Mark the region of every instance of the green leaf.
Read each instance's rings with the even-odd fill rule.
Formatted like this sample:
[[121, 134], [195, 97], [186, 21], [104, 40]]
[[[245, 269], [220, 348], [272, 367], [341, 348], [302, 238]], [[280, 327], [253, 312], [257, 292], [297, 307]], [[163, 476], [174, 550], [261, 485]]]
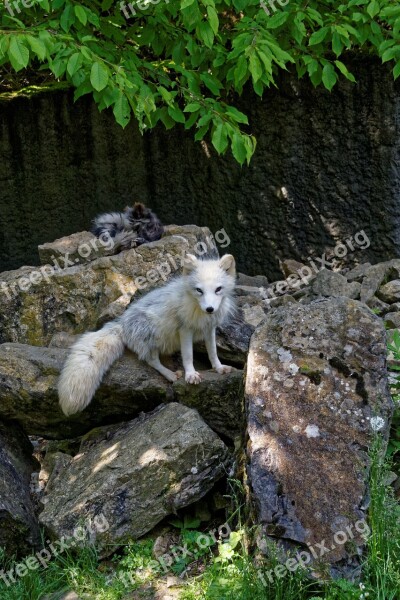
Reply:
[[400, 75], [400, 60], [396, 65], [393, 70], [394, 79], [396, 80]]
[[263, 52], [258, 49], [257, 50], [258, 55], [262, 62], [264, 66], [264, 68], [267, 74], [272, 76], [272, 60]]
[[51, 69], [54, 75], [57, 79], [63, 76], [66, 70], [67, 65], [67, 61], [66, 59], [56, 58], [55, 60], [51, 62]]
[[319, 65], [318, 61], [315, 59], [311, 59], [307, 66], [307, 71], [310, 76], [317, 72]]
[[380, 5], [378, 1], [379, 0], [372, 0], [368, 6], [367, 9], [367, 11], [371, 18], [373, 18], [379, 13], [380, 9]]
[[117, 95], [117, 99], [114, 104], [113, 113], [118, 124], [119, 123], [124, 129], [129, 122], [131, 110], [128, 100], [124, 93], [120, 90], [118, 90]]
[[247, 156], [246, 147], [241, 134], [237, 132], [234, 132], [232, 140], [232, 152], [234, 157], [240, 165], [243, 165], [245, 161]]
[[69, 59], [67, 65], [67, 71], [68, 73], [71, 77], [78, 71], [82, 64], [83, 60], [82, 54], [79, 52], [75, 52], [77, 53], [72, 54]]
[[186, 8], [192, 5], [195, 1], [196, 0], [182, 0], [181, 3], [181, 10]]
[[272, 43], [269, 43], [269, 47], [272, 51], [276, 58], [282, 65], [287, 62], [290, 62], [295, 63], [294, 59], [289, 53], [285, 51], [277, 45]]
[[382, 58], [382, 62], [384, 63], [396, 58], [396, 59], [400, 57], [400, 45], [390, 48], [383, 53]]
[[3, 58], [8, 52], [10, 41], [9, 36], [0, 36], [0, 57]]
[[310, 7], [307, 7], [307, 13], [312, 19], [314, 21], [320, 25], [321, 26], [322, 26], [324, 21], [323, 20], [322, 15], [316, 10]]
[[159, 116], [166, 129], [168, 130], [174, 127], [175, 125], [175, 121], [169, 116], [167, 111], [167, 107], [161, 107], [159, 110]]
[[218, 154], [222, 154], [227, 149], [228, 145], [228, 135], [226, 127], [224, 123], [221, 120], [216, 127], [213, 133], [212, 138], [212, 143]]
[[239, 110], [232, 106], [228, 106], [226, 109], [226, 113], [235, 121], [239, 123], [246, 124], [248, 124], [248, 117], [243, 113], [239, 111]]
[[11, 64], [15, 71], [19, 71], [27, 66], [29, 61], [29, 51], [23, 40], [24, 39], [21, 35], [16, 35], [11, 37], [10, 45], [8, 50], [8, 54]]
[[26, 38], [31, 49], [38, 57], [39, 59], [43, 61], [45, 59], [46, 55], [46, 47], [44, 43], [38, 38], [31, 35], [27, 35]]
[[201, 107], [202, 106], [198, 103], [190, 103], [185, 107], [184, 112], [192, 113], [198, 111]]
[[173, 95], [167, 89], [162, 86], [158, 86], [157, 89], [160, 93], [164, 101], [168, 104], [172, 103], [173, 101]]
[[310, 37], [309, 41], [309, 45], [316, 45], [322, 42], [325, 38], [330, 28], [326, 27], [322, 27], [322, 28], [314, 32]]
[[74, 100], [75, 102], [82, 96], [89, 93], [93, 92], [93, 89], [91, 84], [90, 81], [86, 80], [86, 81], [82, 82], [76, 90], [75, 89], [74, 96]]
[[287, 20], [289, 16], [288, 12], [279, 11], [269, 18], [267, 22], [267, 29], [274, 29], [279, 27], [284, 24]]
[[196, 122], [199, 116], [197, 113], [198, 112], [192, 112], [189, 117], [185, 123], [185, 129], [188, 129], [192, 127]]
[[248, 0], [233, 0], [233, 4], [237, 11], [241, 11], [247, 6], [248, 2]]
[[347, 68], [341, 61], [337, 60], [335, 60], [335, 64], [341, 73], [349, 80], [355, 83], [356, 81], [355, 77], [349, 72]]
[[87, 21], [87, 15], [85, 9], [80, 5], [75, 5], [74, 7], [74, 11], [76, 16], [80, 22], [84, 25], [86, 25]]
[[212, 48], [212, 47], [214, 40], [214, 33], [212, 29], [210, 24], [207, 22], [201, 22], [198, 27], [199, 36], [200, 38], [208, 48]]
[[91, 71], [90, 80], [93, 87], [96, 91], [100, 91], [104, 89], [107, 85], [109, 77], [108, 69], [102, 63], [98, 62], [94, 62], [92, 66]]
[[212, 93], [218, 96], [220, 92], [220, 88], [222, 88], [222, 84], [214, 77], [211, 74], [207, 73], [202, 73], [200, 77], [203, 82]]
[[176, 106], [169, 106], [168, 109], [168, 113], [172, 119], [176, 122], [183, 123], [185, 123], [185, 118], [184, 114], [180, 108]]
[[207, 13], [209, 22], [212, 29], [215, 35], [218, 31], [219, 23], [218, 15], [215, 9], [211, 6], [207, 6]]
[[244, 54], [240, 56], [238, 62], [237, 60], [237, 65], [234, 71], [234, 77], [235, 85], [238, 86], [242, 81], [247, 74], [248, 67], [247, 60]]
[[339, 34], [336, 32], [334, 32], [332, 38], [332, 48], [333, 52], [336, 54], [337, 58], [341, 53], [343, 49], [344, 45]]
[[212, 118], [212, 114], [211, 113], [207, 113], [200, 118], [198, 122], [198, 127], [202, 127], [204, 125], [209, 124]]
[[335, 84], [337, 80], [337, 76], [335, 72], [335, 70], [332, 64], [331, 63], [327, 63], [324, 67], [322, 73], [322, 81], [325, 87], [330, 91], [331, 91]]
[[206, 124], [200, 127], [194, 137], [195, 141], [199, 141], [203, 139], [209, 128], [209, 123]]
[[261, 77], [263, 72], [261, 63], [257, 55], [256, 55], [254, 51], [250, 56], [249, 63], [249, 69], [253, 79], [253, 82], [256, 83]]
[[70, 28], [75, 21], [75, 16], [74, 12], [73, 7], [71, 4], [67, 4], [65, 7], [63, 12], [60, 18], [60, 24], [62, 28], [65, 32], [68, 32]]

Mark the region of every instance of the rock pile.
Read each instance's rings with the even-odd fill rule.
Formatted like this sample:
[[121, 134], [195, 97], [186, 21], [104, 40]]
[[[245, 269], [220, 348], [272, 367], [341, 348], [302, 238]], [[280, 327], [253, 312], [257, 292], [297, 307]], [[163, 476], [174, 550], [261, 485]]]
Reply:
[[[330, 549], [323, 558], [335, 570], [345, 569], [357, 562], [364, 539], [356, 524], [366, 520], [368, 501], [368, 446], [378, 430], [387, 440], [392, 410], [386, 370], [386, 327], [400, 327], [400, 259], [374, 265], [365, 264], [343, 274], [323, 269], [305, 283], [272, 298], [266, 277], [239, 275], [237, 290], [238, 311], [230, 324], [218, 333], [219, 356], [238, 368], [224, 377], [207, 371], [200, 386], [189, 386], [180, 380], [172, 385], [128, 352], [109, 370], [91, 405], [82, 413], [66, 419], [58, 407], [56, 383], [69, 346], [77, 335], [120, 315], [135, 297], [163, 283], [180, 271], [182, 255], [198, 246], [215, 255], [217, 248], [207, 228], [170, 226], [162, 240], [114, 255], [106, 248], [95, 247], [95, 238], [86, 232], [39, 247], [42, 267], [26, 267], [0, 275], [3, 313], [0, 317], [0, 497], [2, 521], [0, 546], [25, 553], [39, 542], [39, 523], [53, 539], [72, 535], [77, 526], [104, 517], [108, 527], [96, 532], [96, 543], [104, 556], [126, 540], [144, 535], [170, 514], [199, 500], [234, 467], [234, 447], [245, 457], [248, 500], [259, 528], [258, 545], [265, 550], [267, 538], [279, 539], [287, 546], [316, 547], [324, 541]], [[62, 441], [50, 447], [42, 465], [39, 480], [45, 488], [40, 513], [34, 509], [29, 492], [30, 473], [37, 468], [27, 435]], [[204, 347], [197, 347], [197, 368], [207, 370]], [[338, 543], [339, 533], [353, 531], [352, 544]], [[285, 275], [303, 267], [286, 260]], [[170, 369], [179, 367], [179, 357], [170, 357]]]

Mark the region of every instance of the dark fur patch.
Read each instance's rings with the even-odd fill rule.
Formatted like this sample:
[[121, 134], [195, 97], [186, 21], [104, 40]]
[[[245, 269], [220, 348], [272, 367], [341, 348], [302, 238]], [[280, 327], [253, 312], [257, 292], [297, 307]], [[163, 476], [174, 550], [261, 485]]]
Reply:
[[161, 238], [164, 231], [163, 225], [156, 215], [152, 210], [141, 203], [135, 203], [133, 207], [127, 207], [119, 214], [129, 221], [129, 226], [122, 227], [120, 224], [114, 222], [104, 223], [101, 227], [97, 224], [103, 215], [100, 215], [94, 219], [94, 224], [91, 231], [97, 238], [107, 233], [114, 239], [118, 233], [124, 232], [128, 234], [131, 233], [136, 235], [126, 235], [126, 241], [115, 245], [115, 252], [139, 246], [144, 243], [156, 241]]

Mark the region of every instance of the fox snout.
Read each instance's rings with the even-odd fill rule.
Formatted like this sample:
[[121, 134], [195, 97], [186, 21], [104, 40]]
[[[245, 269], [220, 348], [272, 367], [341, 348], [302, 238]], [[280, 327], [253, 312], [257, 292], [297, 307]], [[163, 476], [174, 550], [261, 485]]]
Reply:
[[210, 306], [209, 305], [206, 309], [206, 312], [209, 313], [213, 313], [214, 311], [214, 307]]

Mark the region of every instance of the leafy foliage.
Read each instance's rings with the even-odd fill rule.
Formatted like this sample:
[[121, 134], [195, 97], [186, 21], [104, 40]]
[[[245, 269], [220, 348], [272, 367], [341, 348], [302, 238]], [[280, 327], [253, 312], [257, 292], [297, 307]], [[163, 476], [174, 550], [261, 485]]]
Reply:
[[230, 147], [238, 163], [249, 162], [257, 142], [249, 129], [247, 116], [233, 106], [246, 84], [250, 84], [259, 96], [275, 81], [278, 71], [293, 66], [299, 77], [308, 76], [314, 86], [322, 85], [330, 91], [342, 76], [354, 83], [355, 79], [342, 58], [350, 50], [379, 55], [383, 62], [392, 62], [394, 78], [400, 76], [400, 6], [397, 0], [323, 0], [292, 0], [288, 2], [249, 0], [140, 0], [131, 4], [113, 0], [0, 0], [0, 65], [4, 73], [9, 69], [19, 72], [30, 69], [49, 71], [57, 80], [67, 80], [75, 89], [75, 100], [91, 92], [100, 110], [111, 108], [118, 123], [124, 128], [134, 115], [142, 131], [161, 121], [168, 130], [178, 123], [188, 129], [195, 128], [195, 140], [201, 140], [208, 134], [217, 153], [223, 153]]

